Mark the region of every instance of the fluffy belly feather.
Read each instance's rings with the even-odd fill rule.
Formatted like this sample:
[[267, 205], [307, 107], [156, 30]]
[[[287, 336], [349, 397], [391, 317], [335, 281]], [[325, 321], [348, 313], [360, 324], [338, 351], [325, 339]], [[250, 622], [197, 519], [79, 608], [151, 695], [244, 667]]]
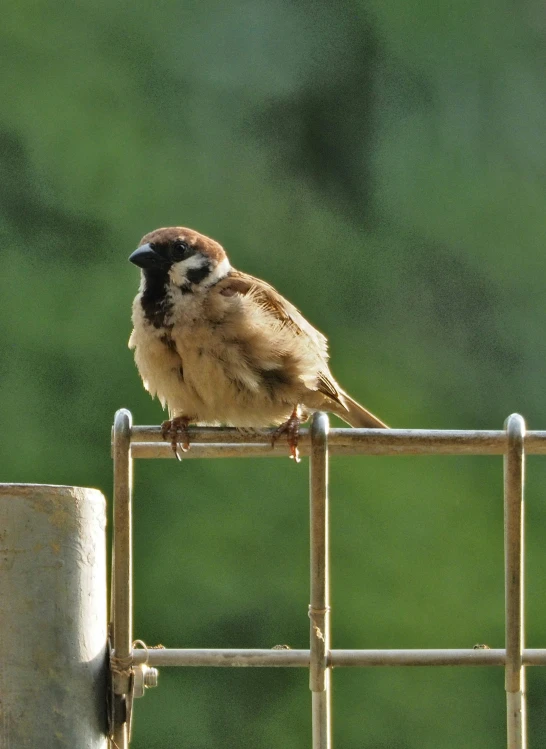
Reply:
[[183, 336], [176, 335], [176, 345], [167, 337], [149, 326], [138, 326], [131, 337], [129, 345], [135, 349], [135, 361], [145, 386], [152, 396], [157, 396], [163, 406], [167, 406], [170, 417], [187, 416], [195, 423], [220, 424], [244, 427], [257, 427], [284, 422], [290, 415], [295, 405], [290, 396], [294, 389], [293, 383], [279, 366], [266, 370], [256, 367], [248, 359], [240, 344], [207, 340], [209, 336], [203, 331], [192, 331]]
[[[283, 383], [280, 371], [276, 370], [268, 375], [248, 362], [237, 345], [232, 344], [208, 346], [204, 344], [197, 347], [189, 346], [183, 350], [184, 390], [184, 403], [176, 406], [177, 415], [190, 412], [195, 413], [198, 421], [208, 423], [218, 423], [244, 427], [258, 427], [270, 424], [280, 424], [288, 418], [294, 406], [289, 399], [283, 397], [282, 388]], [[277, 376], [280, 387], [264, 387], [264, 381], [269, 375], [270, 382]]]

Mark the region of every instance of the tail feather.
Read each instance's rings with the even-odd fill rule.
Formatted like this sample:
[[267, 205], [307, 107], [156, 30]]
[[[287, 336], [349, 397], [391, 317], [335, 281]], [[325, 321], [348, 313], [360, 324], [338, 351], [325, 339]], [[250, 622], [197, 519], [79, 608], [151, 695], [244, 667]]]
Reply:
[[335, 413], [352, 427], [361, 428], [389, 428], [386, 424], [352, 398], [346, 393], [342, 391], [340, 400], [346, 407], [346, 412], [343, 408], [336, 409]]

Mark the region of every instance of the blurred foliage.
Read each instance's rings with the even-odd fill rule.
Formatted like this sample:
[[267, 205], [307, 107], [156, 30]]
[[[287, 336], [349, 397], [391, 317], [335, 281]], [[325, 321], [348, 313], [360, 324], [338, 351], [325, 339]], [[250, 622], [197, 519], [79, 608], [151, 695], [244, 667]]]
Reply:
[[[4, 260], [0, 283], [4, 450], [2, 480], [95, 485], [111, 497], [110, 426], [117, 407], [130, 407], [137, 423], [157, 423], [164, 417], [142, 388], [126, 344], [130, 331], [130, 305], [139, 280], [126, 259], [144, 233], [160, 225], [183, 224], [213, 236], [227, 247], [234, 265], [271, 281], [331, 338], [333, 370], [350, 392], [395, 427], [499, 428], [510, 411], [523, 412], [532, 429], [543, 426], [545, 341], [544, 298], [546, 217], [544, 52], [546, 13], [539, 0], [486, 0], [311, 3], [307, 0], [202, 1], [118, 4], [103, 1], [57, 5], [19, 0], [3, 14], [0, 143], [0, 229]], [[470, 647], [475, 643], [503, 644], [502, 461], [491, 458], [352, 458], [332, 461], [333, 646], [337, 647]], [[142, 462], [135, 467], [135, 636], [172, 647], [270, 647], [279, 642], [305, 648], [308, 638], [307, 470], [288, 461]], [[503, 673], [496, 669], [359, 669], [334, 673], [335, 745], [344, 749], [489, 748], [504, 743]], [[160, 689], [137, 706], [134, 748], [174, 746], [296, 749], [310, 744], [309, 694], [303, 670], [163, 670]], [[543, 646], [546, 510], [539, 503], [546, 474], [544, 463], [534, 458], [528, 470], [528, 646]], [[537, 746], [546, 736], [545, 674], [538, 668], [529, 674], [531, 743]]]

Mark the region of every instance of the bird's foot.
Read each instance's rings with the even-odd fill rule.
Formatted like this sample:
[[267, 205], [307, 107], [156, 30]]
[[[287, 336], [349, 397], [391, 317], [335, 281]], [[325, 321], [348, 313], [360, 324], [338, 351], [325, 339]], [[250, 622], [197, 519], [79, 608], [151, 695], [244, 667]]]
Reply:
[[179, 445], [183, 453], [190, 449], [190, 442], [188, 430], [188, 426], [192, 419], [185, 416], [180, 416], [169, 420], [164, 421], [161, 426], [162, 436], [164, 440], [170, 440], [173, 452], [178, 461], [182, 461], [178, 450]]
[[279, 426], [273, 433], [271, 439], [272, 448], [281, 436], [286, 433], [288, 445], [290, 450], [290, 458], [299, 464], [300, 460], [298, 447], [299, 433], [300, 425], [302, 421], [300, 407], [296, 407], [287, 421]]

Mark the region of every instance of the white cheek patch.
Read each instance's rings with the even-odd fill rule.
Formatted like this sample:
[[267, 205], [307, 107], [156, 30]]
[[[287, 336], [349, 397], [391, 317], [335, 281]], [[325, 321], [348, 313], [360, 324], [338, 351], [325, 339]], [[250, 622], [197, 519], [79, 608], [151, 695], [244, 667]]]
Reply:
[[203, 282], [204, 285], [209, 286], [219, 281], [225, 277], [229, 273], [231, 266], [226, 256], [211, 272], [206, 278]]
[[203, 255], [197, 254], [174, 264], [169, 271], [169, 277], [173, 284], [177, 286], [181, 286], [187, 283], [187, 274], [188, 270], [201, 268], [207, 264], [207, 260]]
[[[172, 284], [179, 287], [188, 283], [188, 271], [202, 268], [208, 265], [210, 260], [202, 255], [196, 254], [187, 259], [174, 264], [169, 271], [169, 276]], [[207, 287], [216, 283], [225, 277], [231, 269], [230, 263], [226, 257], [215, 267], [205, 277], [199, 284], [203, 287]]]

